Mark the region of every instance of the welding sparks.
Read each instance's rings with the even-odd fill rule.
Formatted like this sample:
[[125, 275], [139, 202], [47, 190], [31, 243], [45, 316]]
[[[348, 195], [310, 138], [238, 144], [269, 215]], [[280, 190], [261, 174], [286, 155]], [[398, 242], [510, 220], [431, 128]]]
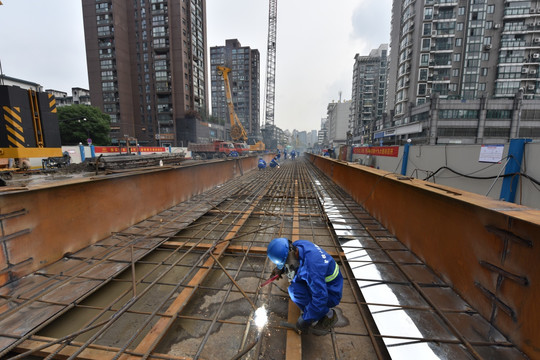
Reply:
[[262, 306], [256, 310], [254, 316], [254, 322], [258, 329], [261, 330], [266, 324], [268, 320], [267, 313], [267, 312], [264, 306]]

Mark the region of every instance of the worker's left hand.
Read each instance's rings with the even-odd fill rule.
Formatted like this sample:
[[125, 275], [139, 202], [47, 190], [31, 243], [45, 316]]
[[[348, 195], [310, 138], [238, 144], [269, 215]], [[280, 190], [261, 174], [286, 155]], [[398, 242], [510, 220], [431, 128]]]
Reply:
[[296, 323], [296, 329], [302, 333], [307, 333], [310, 326], [310, 323], [305, 321], [302, 316], [303, 315], [300, 315]]
[[279, 275], [278, 278], [279, 279], [283, 278], [282, 277], [282, 275], [284, 271], [284, 269], [281, 269], [281, 270], [276, 267], [272, 270], [271, 277], [274, 277], [275, 275]]

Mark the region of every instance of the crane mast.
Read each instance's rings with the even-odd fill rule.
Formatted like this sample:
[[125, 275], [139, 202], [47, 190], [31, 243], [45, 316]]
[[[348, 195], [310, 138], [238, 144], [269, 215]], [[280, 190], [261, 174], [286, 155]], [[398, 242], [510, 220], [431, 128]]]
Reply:
[[276, 59], [276, 45], [277, 23], [277, 0], [269, 0], [269, 12], [268, 33], [267, 56], [266, 83], [265, 112], [265, 123], [263, 124], [265, 129], [265, 142], [273, 148], [277, 145], [275, 141], [274, 112], [275, 94], [275, 81]]

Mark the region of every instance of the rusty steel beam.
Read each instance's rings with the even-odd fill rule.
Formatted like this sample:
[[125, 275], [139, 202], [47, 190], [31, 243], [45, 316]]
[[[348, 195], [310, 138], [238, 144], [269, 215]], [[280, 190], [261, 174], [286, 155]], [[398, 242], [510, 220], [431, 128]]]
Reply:
[[[540, 292], [540, 210], [497, 200], [442, 185], [435, 186], [424, 181], [407, 178], [405, 182], [399, 175], [360, 165], [340, 162], [318, 156], [308, 155], [312, 163], [349, 194], [375, 218], [448, 283], [486, 319], [491, 319], [493, 325], [497, 328], [531, 358], [540, 357], [540, 348], [536, 345], [540, 336], [540, 310], [537, 305]], [[493, 272], [482, 265], [482, 261], [494, 265], [507, 272], [527, 278], [528, 285], [507, 280], [502, 287], [497, 276], [493, 276]], [[496, 317], [491, 318], [493, 306], [503, 302], [512, 312], [499, 312]], [[501, 238], [512, 240], [502, 245]], [[483, 289], [494, 295], [486, 297]]]
[[[61, 258], [67, 253], [73, 253], [84, 247], [164, 210], [240, 175], [235, 161], [226, 160], [201, 163], [127, 173], [66, 180], [32, 186], [22, 190], [0, 191], [0, 219], [2, 226], [4, 240], [3, 249], [0, 253], [0, 286], [33, 272]], [[257, 157], [244, 157], [240, 159], [244, 172], [257, 167]], [[31, 258], [32, 262], [25, 266], [13, 268], [9, 264], [18, 264]], [[12, 239], [11, 234], [19, 235]]]

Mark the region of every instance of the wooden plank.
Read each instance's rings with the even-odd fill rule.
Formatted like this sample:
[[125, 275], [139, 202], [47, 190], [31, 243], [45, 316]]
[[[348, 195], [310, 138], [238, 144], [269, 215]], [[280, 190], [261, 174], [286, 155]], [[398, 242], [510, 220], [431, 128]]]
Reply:
[[[286, 351], [286, 360], [302, 360], [302, 351], [301, 336], [291, 329], [287, 330]], [[293, 228], [291, 241], [299, 240], [299, 220], [298, 211], [299, 207], [298, 186], [298, 181], [295, 180], [294, 190], [295, 198], [294, 196], [293, 217]], [[295, 324], [300, 314], [300, 309], [289, 299], [288, 310], [288, 322], [294, 324]]]

